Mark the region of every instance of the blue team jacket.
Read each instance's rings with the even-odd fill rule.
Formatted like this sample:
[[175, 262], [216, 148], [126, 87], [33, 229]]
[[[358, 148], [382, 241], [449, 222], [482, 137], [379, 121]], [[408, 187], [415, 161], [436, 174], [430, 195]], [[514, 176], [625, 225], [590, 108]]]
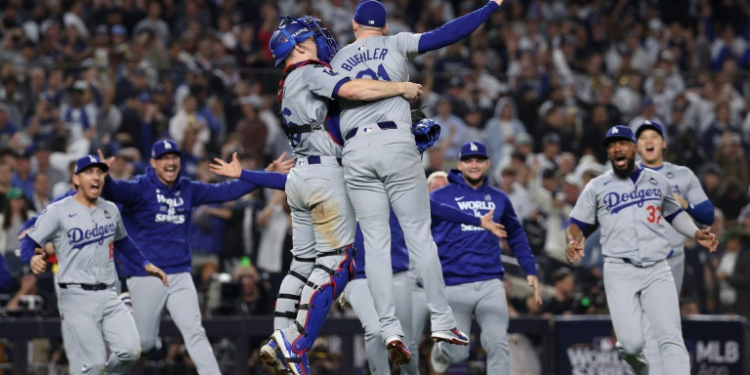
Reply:
[[[405, 271], [409, 269], [409, 260], [408, 251], [402, 229], [394, 211], [392, 209], [390, 213], [389, 223], [391, 231], [391, 260], [393, 273]], [[431, 217], [433, 222], [438, 221], [444, 221], [479, 226], [481, 221], [479, 217], [464, 214], [452, 207], [430, 200]], [[355, 257], [355, 279], [365, 278], [365, 249], [363, 235], [359, 224], [357, 222], [354, 246], [357, 251]]]
[[[129, 235], [135, 242], [149, 261], [168, 274], [191, 271], [191, 254], [188, 231], [193, 207], [205, 204], [235, 200], [256, 189], [256, 185], [239, 180], [215, 184], [210, 184], [193, 181], [183, 176], [170, 188], [159, 181], [153, 169], [148, 167], [146, 174], [138, 176], [130, 181], [116, 181], [107, 176], [102, 195], [105, 199], [122, 204], [121, 214]], [[141, 267], [135, 267], [130, 263], [124, 263], [126, 276], [147, 276], [146, 272]]]
[[[482, 228], [443, 221], [433, 221], [432, 226], [433, 237], [437, 245], [446, 285], [456, 285], [487, 280], [495, 278], [502, 279], [504, 272], [501, 260], [499, 243], [497, 237]], [[535, 262], [526, 235], [507, 195], [503, 192], [489, 185], [487, 177], [479, 188], [474, 189], [465, 182], [460, 172], [454, 169], [449, 172], [449, 185], [431, 192], [432, 199], [476, 216], [481, 216], [494, 209], [494, 221], [504, 225], [508, 235], [507, 242], [527, 275], [536, 275]]]

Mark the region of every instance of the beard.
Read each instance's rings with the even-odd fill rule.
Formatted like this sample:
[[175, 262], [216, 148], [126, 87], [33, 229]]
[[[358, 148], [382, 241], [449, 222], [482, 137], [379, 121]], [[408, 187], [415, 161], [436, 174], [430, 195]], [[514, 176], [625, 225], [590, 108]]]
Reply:
[[471, 185], [479, 185], [482, 183], [483, 183], [485, 176], [483, 176], [477, 179], [471, 178], [465, 175], [464, 176], [465, 180]]
[[614, 165], [614, 161], [610, 160], [613, 164], [613, 171], [616, 176], [622, 179], [624, 179], [628, 178], [635, 168], [635, 157], [631, 158], [628, 158], [628, 163], [626, 168], [621, 170], [617, 169]]

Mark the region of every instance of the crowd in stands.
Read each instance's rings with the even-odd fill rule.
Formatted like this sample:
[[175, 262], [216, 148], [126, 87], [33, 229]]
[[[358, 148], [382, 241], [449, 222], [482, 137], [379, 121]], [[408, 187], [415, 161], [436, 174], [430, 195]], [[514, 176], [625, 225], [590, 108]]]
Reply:
[[[416, 58], [410, 65], [412, 81], [423, 84], [424, 95], [412, 106], [422, 108], [443, 127], [441, 141], [423, 156], [426, 173], [455, 167], [460, 144], [477, 139], [487, 144], [492, 164], [491, 183], [508, 193], [524, 225], [547, 288], [545, 304], [540, 308], [529, 302], [528, 291], [508, 284], [511, 315], [607, 314], [601, 275], [602, 256], [597, 246], [588, 246], [585, 261], [570, 266], [564, 259], [565, 229], [571, 209], [586, 182], [609, 168], [601, 140], [609, 127], [620, 123], [635, 128], [647, 119], [663, 124], [667, 134], [666, 160], [692, 168], [716, 208], [713, 229], [723, 242], [713, 255], [688, 240], [685, 283], [680, 297], [683, 314], [739, 314], [750, 318], [750, 211], [748, 187], [750, 183], [750, 4], [735, 0], [529, 0], [507, 0], [485, 25], [464, 41]], [[6, 316], [58, 315], [50, 278], [34, 278], [17, 258], [18, 230], [22, 222], [70, 188], [71, 160], [98, 150], [118, 157], [109, 174], [124, 181], [146, 170], [153, 141], [171, 137], [181, 146], [183, 175], [205, 182], [221, 181], [207, 167], [215, 156], [226, 160], [237, 151], [245, 169], [259, 169], [291, 148], [279, 124], [276, 92], [281, 70], [274, 67], [267, 41], [279, 23], [278, 15], [311, 14], [321, 18], [343, 47], [354, 40], [350, 24], [356, 0], [0, 0], [0, 249], [12, 274], [0, 303]], [[260, 190], [232, 203], [199, 207], [192, 214], [194, 277], [205, 316], [270, 314], [280, 281], [291, 259], [291, 219], [283, 192]], [[428, 31], [483, 5], [483, 0], [385, 0], [389, 14], [388, 33]], [[321, 340], [314, 363], [320, 374], [334, 374], [338, 360], [331, 341]], [[162, 359], [172, 366], [191, 366], [177, 342], [163, 347]], [[64, 361], [59, 350], [49, 350], [38, 363]], [[481, 349], [475, 349], [470, 363], [481, 362]], [[332, 315], [352, 316], [349, 310], [336, 310]], [[252, 371], [262, 373], [255, 355]], [[217, 356], [223, 356], [222, 342], [217, 342]]]

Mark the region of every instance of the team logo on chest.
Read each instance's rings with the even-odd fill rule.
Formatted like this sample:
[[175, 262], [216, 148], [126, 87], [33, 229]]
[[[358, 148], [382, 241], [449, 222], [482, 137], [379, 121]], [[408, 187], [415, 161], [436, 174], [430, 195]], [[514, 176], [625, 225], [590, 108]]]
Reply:
[[612, 192], [605, 194], [602, 200], [602, 206], [613, 215], [628, 207], [636, 205], [639, 207], [643, 206], [645, 202], [652, 201], [658, 201], [662, 200], [662, 193], [661, 189], [655, 188], [641, 189], [639, 190], [637, 186], [636, 189], [630, 192]]
[[69, 242], [73, 249], [81, 249], [85, 246], [96, 243], [101, 246], [107, 238], [114, 237], [115, 233], [115, 223], [107, 223], [102, 225], [96, 224], [90, 229], [83, 229], [75, 227], [68, 230], [67, 235]]

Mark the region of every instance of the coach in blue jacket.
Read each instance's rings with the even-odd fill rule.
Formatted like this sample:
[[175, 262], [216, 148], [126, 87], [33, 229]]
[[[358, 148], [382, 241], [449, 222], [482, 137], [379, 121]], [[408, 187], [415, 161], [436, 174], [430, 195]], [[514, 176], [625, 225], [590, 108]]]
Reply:
[[[171, 140], [160, 140], [153, 144], [150, 165], [145, 174], [130, 181], [117, 181], [107, 176], [103, 190], [103, 198], [122, 204], [122, 217], [128, 233], [145, 255], [169, 276], [169, 288], [152, 281], [144, 271], [125, 264], [127, 284], [132, 300], [133, 316], [140, 336], [142, 350], [146, 352], [154, 348], [157, 339], [162, 309], [166, 306], [172, 318], [182, 335], [189, 354], [200, 375], [220, 375], [220, 370], [202, 325], [197, 295], [191, 275], [191, 255], [188, 232], [192, 208], [200, 205], [235, 200], [256, 189], [256, 185], [239, 180], [216, 184], [201, 183], [180, 176], [180, 152], [176, 143]], [[107, 164], [114, 160], [108, 159]]]
[[[470, 332], [473, 313], [482, 329], [481, 344], [487, 355], [487, 373], [501, 375], [509, 374], [509, 350], [507, 332], [509, 322], [505, 292], [502, 280], [504, 269], [501, 262], [499, 241], [495, 236], [479, 227], [443, 221], [433, 221], [432, 228], [433, 237], [438, 247], [448, 299], [460, 330]], [[489, 185], [487, 175], [490, 165], [485, 145], [477, 141], [465, 143], [461, 148], [457, 170], [451, 170], [448, 176], [449, 184], [430, 193], [433, 199], [479, 217], [494, 209], [494, 220], [504, 226], [507, 233], [507, 242], [527, 275], [528, 284], [533, 287], [536, 302], [541, 304], [538, 279], [536, 275], [535, 261], [525, 234], [508, 197], [504, 192]], [[434, 370], [439, 373], [445, 372], [449, 364], [462, 362], [468, 358], [470, 348], [439, 344], [433, 345], [432, 358]]]

